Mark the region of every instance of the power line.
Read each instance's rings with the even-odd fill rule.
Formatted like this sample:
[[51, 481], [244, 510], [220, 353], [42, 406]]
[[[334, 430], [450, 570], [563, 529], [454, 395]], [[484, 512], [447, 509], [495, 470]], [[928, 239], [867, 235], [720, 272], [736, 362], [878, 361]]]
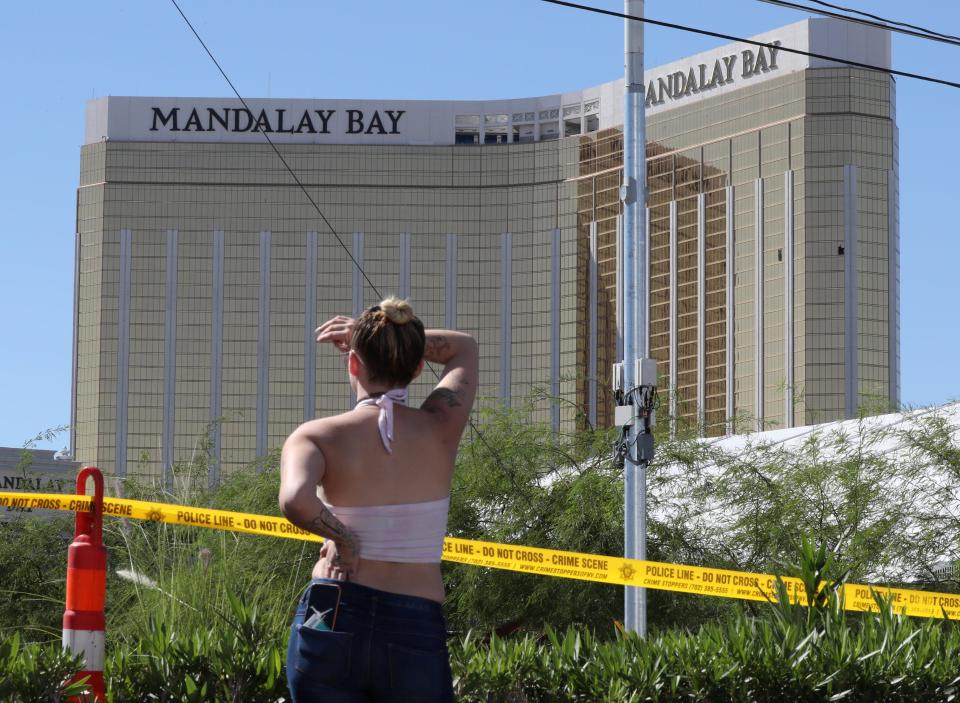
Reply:
[[770, 48], [785, 52], [829, 61], [860, 68], [882, 72], [892, 75], [924, 81], [960, 89], [960, 83], [915, 73], [898, 70], [812, 52], [805, 51], [789, 47], [707, 30], [645, 17], [640, 17], [563, 0], [541, 0], [547, 3], [619, 18], [632, 20], [663, 27], [766, 48]]
[[[884, 20], [863, 19], [827, 10], [823, 10], [783, 0], [758, 0], [758, 1], [777, 6], [809, 12], [877, 28], [934, 41], [940, 42], [960, 47], [960, 39], [924, 30], [920, 31], [910, 28], [902, 23]], [[809, 0], [813, 3], [818, 0]]]
[[[281, 161], [286, 169], [307, 198], [336, 239], [378, 298], [384, 298], [345, 244], [340, 236], [322, 212], [317, 204], [267, 133], [261, 130], [262, 135]], [[170, 0], [187, 25], [245, 109], [251, 112], [248, 105], [213, 54], [180, 7], [176, 0]]]
[[960, 41], [960, 37], [953, 35], [942, 33], [912, 24], [884, 18], [880, 16], [863, 11], [838, 5], [822, 0], [809, 0], [813, 3], [845, 12], [853, 13], [892, 25], [896, 25], [907, 28], [916, 30], [927, 34]]

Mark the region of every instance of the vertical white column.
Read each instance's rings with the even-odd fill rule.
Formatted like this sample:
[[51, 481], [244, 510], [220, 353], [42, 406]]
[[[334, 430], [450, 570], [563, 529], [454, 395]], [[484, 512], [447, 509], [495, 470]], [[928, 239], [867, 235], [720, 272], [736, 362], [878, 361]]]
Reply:
[[163, 418], [161, 452], [161, 457], [164, 485], [169, 488], [172, 484], [172, 467], [174, 459], [174, 432], [176, 393], [177, 307], [178, 259], [178, 232], [175, 228], [166, 231], [165, 321], [164, 344], [164, 377]]
[[677, 205], [676, 200], [671, 200], [669, 207], [669, 397], [670, 431], [672, 437], [676, 432], [678, 370], [678, 279], [677, 274], [678, 252], [678, 241]]
[[256, 449], [257, 458], [263, 457], [267, 451], [267, 429], [269, 405], [270, 326], [271, 248], [271, 231], [260, 231], [258, 332], [257, 359]]
[[446, 234], [445, 297], [445, 325], [447, 329], [456, 329], [457, 323], [457, 295], [458, 263], [457, 234]]
[[726, 263], [725, 267], [726, 283], [725, 339], [726, 345], [725, 352], [726, 378], [725, 382], [726, 400], [726, 432], [731, 435], [734, 431], [735, 402], [734, 404], [735, 372], [735, 274], [736, 257], [734, 227], [734, 212], [735, 197], [734, 186], [728, 185], [725, 190], [726, 203], [725, 216], [725, 249]]
[[703, 435], [705, 428], [706, 412], [706, 239], [705, 204], [705, 194], [699, 193], [697, 199], [697, 401], [697, 419], [699, 432]]
[[222, 390], [223, 325], [224, 311], [224, 232], [216, 229], [213, 233], [212, 258], [212, 279], [211, 352], [210, 414], [209, 419], [212, 430], [211, 443], [211, 462], [208, 479], [211, 487], [218, 485], [221, 456]]
[[755, 414], [758, 431], [762, 431], [764, 427], [765, 379], [764, 294], [765, 263], [764, 212], [764, 192], [763, 179], [759, 178], [755, 180], [754, 219], [755, 247], [754, 253], [755, 297], [755, 346]]
[[888, 326], [889, 399], [892, 408], [899, 408], [900, 400], [900, 244], [898, 192], [896, 171], [892, 169], [888, 171], [888, 194], [887, 198], [888, 216]]
[[353, 248], [352, 255], [357, 264], [352, 267], [352, 315], [355, 319], [364, 311], [364, 281], [362, 272], [362, 268], [364, 264], [364, 232], [353, 232]]
[[795, 387], [794, 370], [795, 360], [794, 337], [794, 172], [788, 169], [784, 175], [784, 246], [783, 255], [784, 269], [784, 357], [785, 379], [784, 414], [784, 427], [791, 427], [795, 426], [794, 409]]
[[80, 263], [81, 256], [80, 233], [75, 231], [74, 281], [73, 312], [72, 324], [73, 330], [71, 370], [71, 398], [70, 421], [70, 457], [75, 460], [77, 456], [77, 431], [78, 419], [77, 415], [78, 375], [79, 333]]
[[594, 220], [589, 226], [589, 265], [588, 288], [588, 378], [588, 421], [592, 427], [596, 427], [597, 419], [597, 404], [598, 400], [597, 377], [598, 352], [597, 348], [598, 338], [598, 272], [597, 249], [597, 224]]
[[512, 388], [512, 246], [512, 233], [504, 232], [501, 236], [502, 249], [501, 254], [501, 328], [500, 393], [501, 401], [508, 406], [511, 404]]
[[859, 409], [858, 348], [858, 286], [858, 201], [857, 166], [845, 164], [843, 172], [844, 212], [844, 311], [845, 323], [844, 330], [845, 356], [844, 360], [845, 388], [845, 417], [854, 417]]
[[551, 394], [554, 399], [551, 405], [551, 424], [555, 433], [560, 431], [560, 408], [558, 400], [560, 395], [560, 339], [561, 317], [561, 273], [560, 269], [561, 261], [561, 234], [559, 229], [554, 229], [551, 234], [551, 347]]
[[314, 331], [318, 324], [317, 316], [318, 236], [317, 231], [308, 231], [306, 237], [305, 297], [304, 334], [304, 422], [311, 420], [316, 416], [316, 344]]
[[411, 278], [411, 234], [408, 232], [401, 232], [399, 242], [400, 242], [399, 263], [399, 297], [404, 299], [409, 298], [410, 294]]
[[[353, 232], [352, 254], [356, 263], [352, 267], [352, 293], [351, 297], [352, 313], [353, 318], [358, 318], [365, 308], [364, 301], [364, 281], [362, 268], [364, 265], [364, 232]], [[351, 390], [350, 395], [352, 406], [356, 401], [356, 394]]]
[[127, 475], [127, 435], [128, 413], [129, 359], [129, 334], [131, 290], [132, 233], [130, 229], [120, 229], [119, 259], [118, 344], [116, 394], [115, 446], [115, 473], [119, 478]]

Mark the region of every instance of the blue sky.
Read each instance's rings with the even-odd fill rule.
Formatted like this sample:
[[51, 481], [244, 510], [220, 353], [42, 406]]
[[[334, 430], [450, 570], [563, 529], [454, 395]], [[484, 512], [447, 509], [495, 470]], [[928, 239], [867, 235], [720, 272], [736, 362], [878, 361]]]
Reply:
[[[0, 30], [0, 58], [4, 80], [0, 127], [5, 145], [0, 160], [0, 315], [4, 333], [0, 351], [0, 446], [18, 446], [44, 429], [69, 422], [73, 293], [74, 213], [85, 100], [102, 95], [227, 96], [230, 90], [167, 0], [102, 0], [91, 3], [13, 3], [6, 7]], [[610, 80], [622, 74], [622, 22], [532, 0], [488, 0], [482, 3], [432, 0], [345, 2], [182, 0], [181, 5], [245, 97], [483, 99], [551, 94]], [[960, 258], [956, 219], [957, 117], [960, 113], [960, 90], [902, 79], [898, 83], [898, 117], [901, 141], [902, 333], [902, 391], [905, 404], [924, 405], [960, 398], [960, 373], [952, 367], [960, 338], [957, 262]], [[647, 0], [646, 13], [651, 17], [747, 36], [799, 20], [805, 15], [752, 0]], [[960, 48], [897, 35], [894, 39], [894, 67], [960, 81]], [[960, 3], [850, 0], [857, 8], [960, 35]], [[664, 63], [726, 42], [671, 30], [647, 27], [647, 66]], [[594, 5], [620, 11], [622, 3], [594, 0]], [[63, 436], [39, 446], [58, 448], [68, 443]]]

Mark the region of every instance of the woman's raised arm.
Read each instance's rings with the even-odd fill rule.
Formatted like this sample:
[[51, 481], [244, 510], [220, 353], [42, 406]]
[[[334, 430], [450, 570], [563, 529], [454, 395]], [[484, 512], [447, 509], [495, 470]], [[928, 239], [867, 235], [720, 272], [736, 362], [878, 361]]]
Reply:
[[450, 330], [432, 329], [426, 331], [426, 347], [424, 357], [426, 361], [444, 365], [439, 382], [421, 406], [423, 410], [435, 415], [442, 428], [444, 439], [454, 445], [458, 444], [469, 417], [476, 394], [479, 369], [479, 356], [477, 343], [469, 334]]

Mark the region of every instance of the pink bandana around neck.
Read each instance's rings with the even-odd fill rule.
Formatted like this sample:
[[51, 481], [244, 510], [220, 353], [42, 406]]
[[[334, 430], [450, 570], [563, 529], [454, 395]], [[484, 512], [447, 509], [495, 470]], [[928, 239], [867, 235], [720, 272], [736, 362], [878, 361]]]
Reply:
[[392, 454], [391, 442], [394, 438], [394, 404], [398, 403], [402, 405], [407, 405], [408, 392], [406, 388], [396, 388], [388, 391], [376, 397], [368, 397], [358, 401], [355, 407], [374, 405], [379, 408], [378, 426], [382, 442], [387, 452]]

